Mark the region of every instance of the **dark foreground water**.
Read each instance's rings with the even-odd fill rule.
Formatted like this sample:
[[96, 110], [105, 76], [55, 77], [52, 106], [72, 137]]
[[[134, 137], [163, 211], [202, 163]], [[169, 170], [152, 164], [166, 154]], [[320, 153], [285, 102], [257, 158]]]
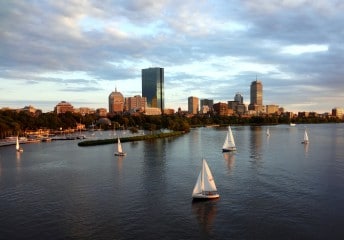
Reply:
[[[25, 144], [23, 154], [16, 154], [14, 146], [0, 147], [0, 239], [344, 239], [344, 124], [330, 124], [326, 125], [269, 126], [271, 137], [266, 136], [266, 127], [232, 126], [238, 150], [235, 154], [222, 154], [221, 149], [226, 133], [226, 128], [198, 128], [181, 137], [123, 144], [123, 148], [128, 154], [124, 158], [114, 157], [114, 145], [107, 145], [81, 148], [77, 146], [77, 141], [58, 141], [49, 143]], [[206, 158], [213, 173], [220, 195], [218, 200], [193, 203], [190, 196], [200, 170], [202, 157]], [[305, 126], [307, 126], [311, 143], [305, 146], [301, 143]]]

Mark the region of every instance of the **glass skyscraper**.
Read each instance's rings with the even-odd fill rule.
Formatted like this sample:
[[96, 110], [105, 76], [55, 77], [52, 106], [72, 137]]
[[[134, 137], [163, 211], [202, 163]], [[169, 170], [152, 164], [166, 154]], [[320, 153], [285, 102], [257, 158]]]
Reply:
[[142, 96], [147, 98], [147, 106], [150, 107], [160, 108], [162, 113], [163, 112], [164, 106], [164, 68], [148, 68], [146, 69], [142, 69]]

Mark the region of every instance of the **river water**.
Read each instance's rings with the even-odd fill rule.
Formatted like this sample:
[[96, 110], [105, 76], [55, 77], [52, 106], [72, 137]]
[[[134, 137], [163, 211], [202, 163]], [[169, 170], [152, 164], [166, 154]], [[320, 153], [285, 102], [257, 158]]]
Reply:
[[[291, 126], [285, 125], [254, 127], [246, 126], [231, 126], [237, 146], [237, 152], [233, 154], [223, 154], [221, 150], [226, 133], [226, 128], [198, 128], [183, 136], [149, 141], [131, 142], [122, 144], [127, 157], [114, 157], [114, 145], [104, 145], [89, 147], [77, 147], [78, 141], [54, 141], [50, 143], [25, 144], [23, 153], [17, 154], [13, 146], [0, 147], [0, 239], [344, 239], [344, 124], [316, 124]], [[206, 159], [212, 171], [220, 195], [220, 199], [202, 202], [193, 202], [191, 196], [192, 191], [201, 167], [202, 158]], [[301, 144], [305, 127], [311, 142], [307, 145]], [[266, 136], [266, 128], [270, 128], [270, 137]]]

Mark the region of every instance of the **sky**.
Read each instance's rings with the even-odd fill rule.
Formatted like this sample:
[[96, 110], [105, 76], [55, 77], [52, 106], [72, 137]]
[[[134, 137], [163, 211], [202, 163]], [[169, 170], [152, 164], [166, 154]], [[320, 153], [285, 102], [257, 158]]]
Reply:
[[232, 101], [237, 92], [242, 94], [247, 105], [250, 100], [250, 83], [257, 79], [263, 82], [263, 104], [276, 104], [291, 112], [305, 111], [330, 112], [333, 107], [344, 108], [344, 26], [344, 2], [340, 0], [181, 0], [70, 0], [66, 1], [44, 0], [5, 0], [0, 2], [0, 107], [20, 108], [31, 105], [46, 112], [51, 111], [61, 101], [68, 101], [75, 107], [108, 108], [108, 95], [116, 89], [126, 97], [141, 95], [141, 69], [152, 67], [163, 67], [165, 75], [165, 107], [186, 110], [188, 96], [213, 99], [214, 103]]

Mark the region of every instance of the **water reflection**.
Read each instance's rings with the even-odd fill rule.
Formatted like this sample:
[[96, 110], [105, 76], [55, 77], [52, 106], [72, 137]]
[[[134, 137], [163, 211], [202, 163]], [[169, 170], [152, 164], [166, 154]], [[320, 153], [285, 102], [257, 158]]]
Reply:
[[16, 151], [16, 168], [19, 173], [21, 170], [21, 153]]
[[123, 163], [123, 159], [126, 157], [124, 156], [118, 156], [117, 163], [118, 172], [120, 173], [122, 171]]
[[262, 127], [260, 126], [251, 126], [250, 129], [251, 129], [250, 134], [251, 134], [250, 139], [250, 151], [251, 153], [250, 158], [254, 159], [255, 160], [261, 160], [262, 144]]
[[212, 229], [217, 212], [217, 203], [218, 199], [212, 199], [214, 200], [204, 201], [193, 201], [192, 203], [192, 207], [193, 213], [196, 217], [203, 233], [208, 234], [212, 231]]
[[308, 155], [309, 144], [304, 144], [304, 151], [306, 158]]
[[223, 156], [228, 168], [229, 172], [231, 172], [234, 167], [235, 161], [235, 154], [230, 152], [227, 152], [223, 153]]

